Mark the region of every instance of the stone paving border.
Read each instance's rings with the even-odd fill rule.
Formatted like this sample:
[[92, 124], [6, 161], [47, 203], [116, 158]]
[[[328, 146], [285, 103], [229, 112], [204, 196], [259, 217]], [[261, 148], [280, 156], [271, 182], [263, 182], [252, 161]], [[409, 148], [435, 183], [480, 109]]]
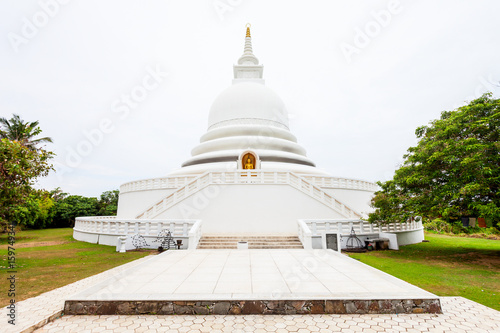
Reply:
[[355, 314], [288, 315], [242, 315], [238, 316], [230, 315], [178, 315], [174, 316], [162, 315], [138, 315], [65, 316], [50, 323], [35, 333], [69, 333], [73, 332], [84, 333], [90, 333], [99, 332], [103, 333], [122, 332], [128, 333], [139, 332], [209, 332], [213, 333], [226, 332], [242, 333], [247, 332], [275, 332], [279, 333], [288, 332], [342, 332], [346, 333], [361, 332], [369, 333], [380, 332], [439, 332], [462, 333], [500, 333], [500, 312], [461, 297], [442, 297], [441, 301], [443, 309], [443, 314]]
[[219, 315], [262, 314], [264, 315], [319, 314], [375, 314], [422, 313], [442, 313], [439, 299], [412, 299], [402, 300], [386, 299], [384, 300], [255, 300], [191, 301], [156, 301], [152, 300], [136, 301], [86, 301], [76, 300], [66, 301], [64, 311], [65, 315], [177, 315], [181, 314], [204, 315], [212, 314]]
[[7, 323], [7, 318], [8, 309], [4, 306], [0, 322], [0, 332], [4, 333], [17, 332], [29, 333], [55, 319], [61, 316], [64, 306], [64, 302], [68, 297], [85, 289], [97, 283], [105, 280], [129, 268], [133, 267], [153, 258], [155, 256], [147, 256], [106, 271], [53, 290], [17, 303], [16, 326]]

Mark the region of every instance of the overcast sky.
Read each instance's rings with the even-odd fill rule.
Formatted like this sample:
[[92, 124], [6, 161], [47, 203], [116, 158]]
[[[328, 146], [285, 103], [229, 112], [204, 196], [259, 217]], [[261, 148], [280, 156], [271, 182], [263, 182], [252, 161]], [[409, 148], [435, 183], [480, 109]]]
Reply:
[[[46, 147], [58, 154], [54, 161], [57, 171], [39, 183], [48, 190], [58, 187], [72, 194], [94, 196], [132, 180], [162, 176], [179, 167], [207, 129], [208, 112], [215, 97], [232, 83], [232, 66], [243, 52], [246, 22], [251, 22], [254, 53], [263, 64], [266, 84], [280, 95], [288, 109], [291, 129], [316, 165], [334, 175], [374, 181], [390, 179], [408, 148], [416, 144], [415, 129], [439, 117], [442, 111], [454, 109], [487, 91], [500, 95], [500, 2], [475, 0], [384, 1], [320, 0], [311, 1], [217, 0], [184, 1], [150, 0], [39, 0], [1, 0], [0, 5], [0, 116], [10, 118], [14, 112], [27, 121], [39, 120], [44, 134], [55, 141]], [[138, 102], [125, 100], [134, 93]]]

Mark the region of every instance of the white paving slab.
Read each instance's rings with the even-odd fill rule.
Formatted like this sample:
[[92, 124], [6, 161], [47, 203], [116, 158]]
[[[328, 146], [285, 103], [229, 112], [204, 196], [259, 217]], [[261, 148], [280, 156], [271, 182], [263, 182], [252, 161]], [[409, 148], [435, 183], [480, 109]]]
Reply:
[[283, 249], [281, 250], [206, 250], [166, 252], [120, 273], [68, 298], [68, 300], [212, 300], [249, 300], [340, 299], [344, 300], [357, 299], [419, 299], [438, 298], [435, 295], [394, 277], [334, 251], [323, 250]]

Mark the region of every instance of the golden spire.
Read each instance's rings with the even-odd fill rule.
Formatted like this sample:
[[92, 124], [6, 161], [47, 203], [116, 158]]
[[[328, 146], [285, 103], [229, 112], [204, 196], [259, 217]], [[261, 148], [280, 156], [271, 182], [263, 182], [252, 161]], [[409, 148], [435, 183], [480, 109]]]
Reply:
[[251, 25], [252, 24], [248, 23], [246, 25], [246, 37], [251, 37], [250, 30]]

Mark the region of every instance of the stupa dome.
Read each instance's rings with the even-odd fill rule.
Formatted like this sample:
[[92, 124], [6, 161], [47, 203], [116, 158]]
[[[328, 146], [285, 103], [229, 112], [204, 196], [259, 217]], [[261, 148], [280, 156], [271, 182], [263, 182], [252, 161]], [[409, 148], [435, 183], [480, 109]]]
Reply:
[[256, 82], [247, 81], [234, 84], [225, 90], [216, 98], [211, 107], [208, 120], [208, 128], [218, 127], [237, 123], [254, 124], [263, 124], [280, 127], [288, 129], [289, 125], [288, 120], [288, 115], [284, 104], [280, 97], [271, 89], [263, 84]]
[[[263, 66], [253, 54], [249, 27], [247, 27], [244, 52], [238, 61], [233, 67], [234, 77], [231, 86], [220, 93], [211, 106], [208, 119], [208, 130], [200, 139], [200, 144], [193, 148], [191, 152], [192, 157], [184, 162], [182, 172], [185, 173], [190, 171], [197, 172], [202, 169], [227, 168], [223, 163], [232, 162], [235, 169], [239, 168], [238, 161], [244, 151], [251, 151], [259, 160], [259, 168], [266, 169], [283, 169], [312, 174], [322, 173], [315, 168], [315, 164], [307, 157], [305, 149], [297, 143], [297, 139], [290, 131], [287, 111], [285, 105], [276, 92], [266, 86], [263, 77]], [[200, 167], [191, 167], [197, 165], [204, 165]]]

